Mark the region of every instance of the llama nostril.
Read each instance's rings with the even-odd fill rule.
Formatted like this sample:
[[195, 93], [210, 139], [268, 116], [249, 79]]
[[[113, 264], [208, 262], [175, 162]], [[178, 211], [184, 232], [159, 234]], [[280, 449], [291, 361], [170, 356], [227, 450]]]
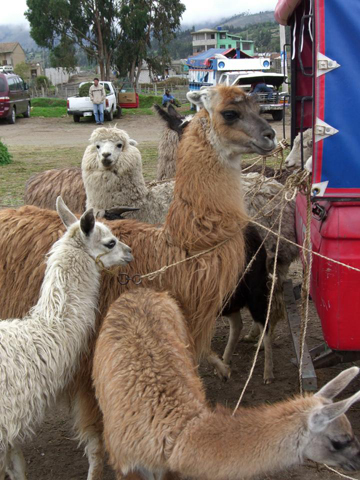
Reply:
[[102, 153], [103, 158], [106, 159], [111, 156], [111, 153], [103, 152], [105, 153]]
[[263, 132], [263, 137], [268, 138], [270, 140], [274, 140], [275, 136], [275, 131], [272, 129], [268, 129]]

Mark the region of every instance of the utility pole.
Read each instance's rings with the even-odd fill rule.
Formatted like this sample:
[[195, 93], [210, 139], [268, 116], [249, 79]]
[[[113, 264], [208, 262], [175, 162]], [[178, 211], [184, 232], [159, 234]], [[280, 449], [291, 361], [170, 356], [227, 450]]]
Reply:
[[[287, 78], [288, 76], [287, 53], [285, 47], [286, 39], [285, 26], [281, 25], [280, 26], [280, 45], [281, 59], [281, 63], [282, 73], [284, 72], [286, 76]], [[288, 85], [287, 83], [283, 83], [282, 88], [283, 93], [288, 93]]]

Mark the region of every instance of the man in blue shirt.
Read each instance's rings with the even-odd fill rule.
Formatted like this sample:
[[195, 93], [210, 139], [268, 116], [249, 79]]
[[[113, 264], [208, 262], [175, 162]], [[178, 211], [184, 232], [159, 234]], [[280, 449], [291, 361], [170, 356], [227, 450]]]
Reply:
[[182, 106], [177, 103], [175, 98], [171, 95], [169, 90], [167, 89], [166, 88], [165, 93], [162, 98], [162, 106], [165, 107], [169, 104], [168, 103], [172, 104], [178, 107]]

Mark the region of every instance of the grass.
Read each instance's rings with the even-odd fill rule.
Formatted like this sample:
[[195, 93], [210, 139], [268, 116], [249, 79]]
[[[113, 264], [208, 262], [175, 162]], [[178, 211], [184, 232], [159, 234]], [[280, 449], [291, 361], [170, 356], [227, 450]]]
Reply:
[[[31, 115], [35, 117], [54, 118], [62, 117], [67, 115], [66, 100], [55, 98], [33, 98], [31, 101], [32, 106]], [[155, 103], [161, 105], [162, 96], [146, 95], [139, 95], [139, 108], [131, 109], [122, 109], [123, 116], [156, 115], [152, 108]], [[192, 114], [195, 112], [190, 110], [189, 109], [190, 104], [187, 103], [178, 109], [184, 115]]]
[[[23, 199], [25, 184], [31, 175], [50, 169], [63, 167], [80, 166], [84, 150], [82, 147], [65, 147], [61, 148], [20, 146], [18, 147], [8, 147], [13, 159], [12, 164], [0, 165], [0, 207], [13, 206], [19, 206], [23, 204]], [[157, 153], [157, 143], [145, 142], [139, 146], [142, 155], [144, 176], [146, 180], [153, 180], [156, 175]]]

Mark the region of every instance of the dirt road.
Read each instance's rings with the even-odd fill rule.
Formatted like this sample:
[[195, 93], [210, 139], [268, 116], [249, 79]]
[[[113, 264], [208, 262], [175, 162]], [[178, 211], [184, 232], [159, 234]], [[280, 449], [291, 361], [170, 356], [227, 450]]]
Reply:
[[[87, 146], [89, 138], [93, 130], [98, 126], [93, 122], [81, 120], [81, 123], [74, 123], [72, 117], [56, 118], [50, 118], [32, 117], [29, 119], [18, 117], [15, 125], [10, 125], [3, 121], [0, 122], [0, 138], [9, 146], [29, 145], [40, 146], [42, 145], [47, 146], [51, 145], [58, 146]], [[158, 143], [163, 125], [162, 121], [156, 115], [150, 116], [135, 116], [126, 115], [120, 119], [109, 122], [105, 122], [105, 126], [117, 124], [118, 127], [127, 131], [130, 136], [139, 142], [151, 142]], [[282, 122], [275, 122], [267, 118], [272, 127], [276, 130], [278, 139], [283, 138], [282, 126]], [[290, 136], [289, 123], [286, 127], [287, 138]]]

